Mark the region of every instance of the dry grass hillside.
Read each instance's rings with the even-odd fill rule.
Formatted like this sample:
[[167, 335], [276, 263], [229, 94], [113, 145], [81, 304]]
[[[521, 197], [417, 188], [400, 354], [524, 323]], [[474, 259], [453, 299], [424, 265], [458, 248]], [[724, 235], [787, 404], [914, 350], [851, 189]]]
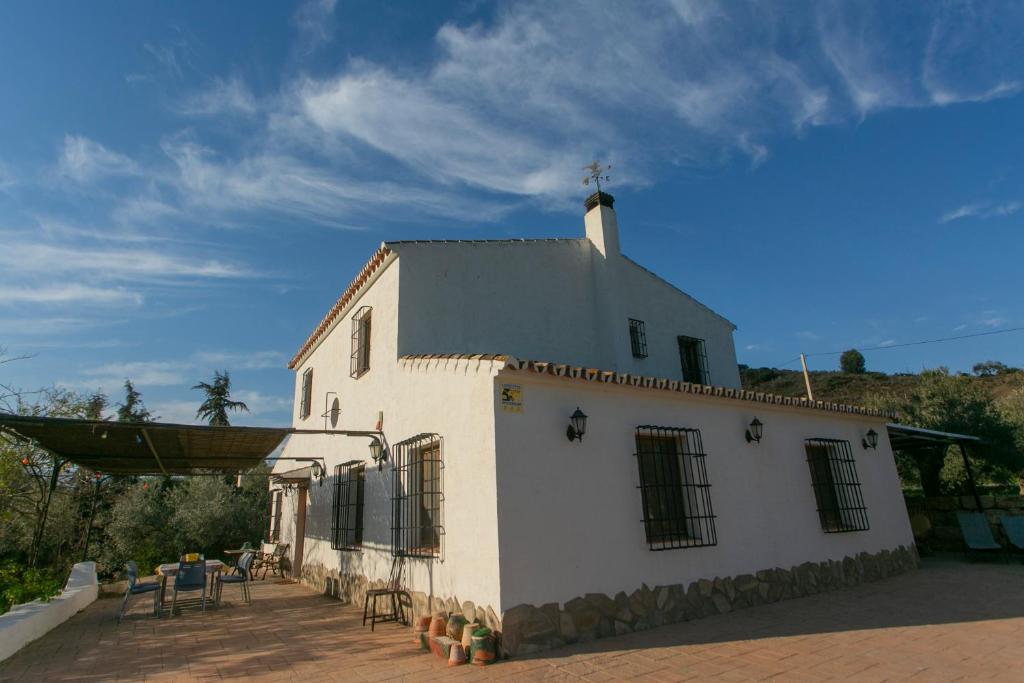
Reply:
[[[810, 373], [811, 384], [816, 399], [863, 406], [871, 396], [884, 395], [906, 395], [920, 381], [917, 374], [889, 374], [870, 372], [856, 374], [833, 371], [816, 371]], [[751, 368], [740, 365], [741, 383], [745, 389], [791, 396], [802, 396], [806, 394], [802, 372], [769, 368]], [[1024, 371], [1019, 371], [985, 377], [971, 376], [971, 381], [980, 383], [998, 401], [1017, 388], [1024, 387]]]

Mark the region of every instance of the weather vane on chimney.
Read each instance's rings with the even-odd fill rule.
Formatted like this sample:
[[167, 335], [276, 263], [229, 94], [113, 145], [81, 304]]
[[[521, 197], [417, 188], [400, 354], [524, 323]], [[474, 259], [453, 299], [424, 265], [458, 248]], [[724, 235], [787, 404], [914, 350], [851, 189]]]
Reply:
[[585, 166], [582, 170], [586, 170], [590, 173], [582, 179], [583, 186], [589, 186], [592, 180], [596, 184], [597, 192], [601, 193], [601, 188], [600, 184], [601, 180], [610, 181], [610, 176], [604, 173], [611, 169], [611, 165], [603, 167], [595, 160], [589, 165]]

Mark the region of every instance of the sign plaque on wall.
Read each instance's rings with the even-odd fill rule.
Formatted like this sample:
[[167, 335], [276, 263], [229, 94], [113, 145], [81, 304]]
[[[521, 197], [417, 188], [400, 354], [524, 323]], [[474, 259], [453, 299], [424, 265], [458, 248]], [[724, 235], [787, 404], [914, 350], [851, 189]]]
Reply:
[[519, 413], [523, 412], [522, 387], [517, 384], [501, 384], [501, 406], [503, 411]]

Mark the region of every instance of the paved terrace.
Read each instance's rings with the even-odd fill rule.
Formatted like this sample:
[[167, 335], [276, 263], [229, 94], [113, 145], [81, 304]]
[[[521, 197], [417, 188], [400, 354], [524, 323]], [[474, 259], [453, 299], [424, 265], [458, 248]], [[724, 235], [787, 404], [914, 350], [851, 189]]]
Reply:
[[119, 600], [103, 599], [0, 665], [0, 681], [184, 681], [188, 680], [323, 681], [446, 680], [450, 679], [557, 680], [743, 681], [748, 680], [822, 681], [830, 678], [871, 681], [1024, 680], [1024, 567], [1018, 564], [968, 564], [950, 560], [926, 560], [921, 571], [842, 591], [758, 607], [617, 638], [603, 639], [480, 668], [469, 665], [451, 669], [441, 660], [414, 647], [412, 630], [386, 623], [373, 634], [360, 626], [360, 611], [292, 583], [257, 580], [252, 607], [240, 603], [236, 590], [225, 589], [225, 606], [207, 613], [189, 612], [173, 619], [154, 620], [146, 615], [149, 596], [138, 598], [122, 626], [114, 623]]

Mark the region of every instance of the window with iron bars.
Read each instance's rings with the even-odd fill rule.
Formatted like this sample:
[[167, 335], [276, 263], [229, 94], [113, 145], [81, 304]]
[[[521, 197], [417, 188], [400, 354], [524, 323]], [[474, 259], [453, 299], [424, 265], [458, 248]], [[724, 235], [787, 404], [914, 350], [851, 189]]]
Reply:
[[443, 516], [443, 439], [435, 434], [422, 434], [392, 446], [393, 474], [392, 554], [396, 556], [428, 558], [443, 558], [444, 523]]
[[361, 461], [350, 461], [335, 467], [335, 472], [332, 526], [332, 548], [336, 550], [360, 550], [362, 545], [365, 467]]
[[281, 523], [283, 496], [283, 490], [274, 490], [271, 499], [271, 505], [272, 509], [271, 520], [271, 527], [269, 533], [269, 542], [276, 542], [280, 540]]
[[682, 370], [683, 381], [699, 384], [710, 384], [705, 342], [701, 339], [679, 335], [678, 340]]
[[717, 540], [713, 511], [701, 437], [699, 430], [645, 425], [636, 428], [636, 451], [646, 539], [651, 551], [717, 545]]
[[631, 347], [633, 356], [639, 358], [646, 358], [648, 355], [644, 320], [629, 319], [629, 328]]
[[362, 306], [352, 318], [351, 356], [350, 373], [351, 378], [358, 378], [370, 369], [371, 314], [373, 309], [368, 306]]
[[309, 368], [303, 373], [302, 380], [302, 386], [300, 400], [300, 418], [305, 419], [310, 415], [312, 402], [312, 394], [313, 368]]
[[836, 533], [869, 530], [869, 525], [850, 441], [819, 438], [805, 440], [805, 448], [821, 526], [826, 533]]

